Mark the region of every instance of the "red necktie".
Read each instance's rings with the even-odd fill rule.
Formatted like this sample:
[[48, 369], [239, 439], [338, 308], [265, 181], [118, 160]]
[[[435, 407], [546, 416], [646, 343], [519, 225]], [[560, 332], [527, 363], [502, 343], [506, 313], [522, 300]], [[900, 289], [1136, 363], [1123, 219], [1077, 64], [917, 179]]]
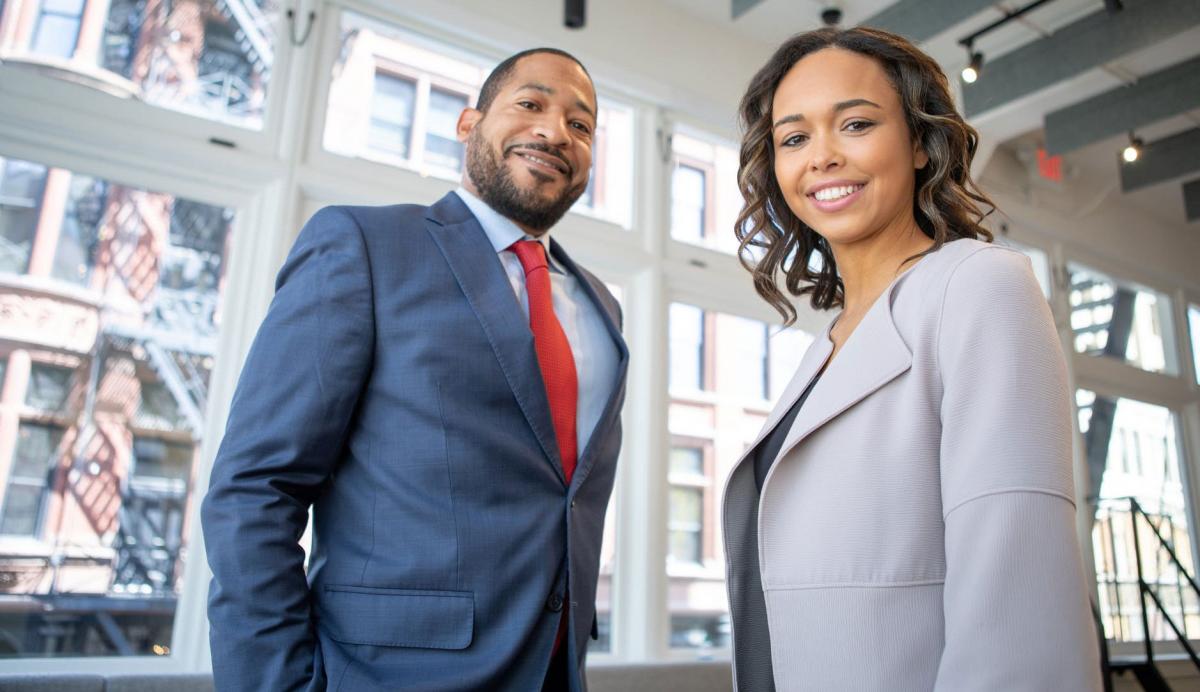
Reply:
[[[509, 247], [516, 255], [524, 268], [531, 328], [534, 338], [536, 354], [545, 385], [566, 483], [571, 482], [577, 459], [576, 416], [578, 393], [577, 373], [570, 345], [553, 309], [549, 271], [544, 247], [540, 242], [521, 240]], [[568, 609], [565, 598], [562, 613], [551, 656], [557, 655], [566, 635], [568, 619]]]
[[521, 240], [511, 246], [521, 263], [525, 273], [525, 282], [528, 298], [531, 329], [534, 337], [536, 354], [545, 385], [565, 478], [570, 484], [577, 459], [576, 416], [578, 393], [577, 374], [573, 355], [567, 338], [553, 310], [549, 271], [544, 247], [540, 242]]

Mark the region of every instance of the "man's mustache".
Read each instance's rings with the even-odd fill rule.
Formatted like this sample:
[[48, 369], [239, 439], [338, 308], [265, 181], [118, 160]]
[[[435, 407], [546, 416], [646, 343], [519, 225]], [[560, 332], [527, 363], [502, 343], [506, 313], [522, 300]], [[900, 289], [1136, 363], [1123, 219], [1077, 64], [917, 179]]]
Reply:
[[521, 150], [535, 151], [549, 155], [553, 157], [563, 164], [568, 175], [573, 175], [574, 168], [561, 153], [554, 148], [539, 142], [530, 142], [532, 143], [515, 144], [508, 147], [503, 154], [507, 157], [512, 151]]

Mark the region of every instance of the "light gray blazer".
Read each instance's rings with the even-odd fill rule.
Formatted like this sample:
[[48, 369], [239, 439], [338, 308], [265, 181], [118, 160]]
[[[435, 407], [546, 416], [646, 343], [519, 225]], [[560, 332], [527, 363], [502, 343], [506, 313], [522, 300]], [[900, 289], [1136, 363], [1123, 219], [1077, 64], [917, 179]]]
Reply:
[[[723, 520], [733, 624], [735, 686], [743, 692], [780, 690], [1068, 692], [1101, 689], [1097, 639], [1091, 617], [1076, 526], [1071, 463], [1072, 427], [1065, 362], [1048, 307], [1024, 254], [973, 240], [958, 240], [923, 258], [884, 292], [822, 375], [795, 420], [759, 495], [749, 453], [733, 468], [725, 489]], [[827, 330], [813, 343], [750, 451], [771, 431], [819, 371], [833, 349]]]

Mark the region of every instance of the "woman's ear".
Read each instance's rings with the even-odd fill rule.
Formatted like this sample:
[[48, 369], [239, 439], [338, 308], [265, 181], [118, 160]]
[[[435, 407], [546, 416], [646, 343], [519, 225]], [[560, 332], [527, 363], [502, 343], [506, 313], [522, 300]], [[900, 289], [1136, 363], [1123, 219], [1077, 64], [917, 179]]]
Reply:
[[919, 140], [914, 140], [913, 145], [913, 150], [914, 168], [918, 170], [924, 169], [929, 164], [929, 157], [922, 146]]

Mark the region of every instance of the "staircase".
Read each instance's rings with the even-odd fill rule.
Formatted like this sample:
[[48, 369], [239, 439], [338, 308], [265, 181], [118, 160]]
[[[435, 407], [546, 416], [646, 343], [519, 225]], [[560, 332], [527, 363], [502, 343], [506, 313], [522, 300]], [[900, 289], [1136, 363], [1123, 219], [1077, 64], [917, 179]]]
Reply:
[[[1169, 632], [1199, 672], [1200, 658], [1192, 644], [1187, 629], [1186, 617], [1189, 600], [1200, 601], [1200, 586], [1178, 558], [1173, 542], [1173, 530], [1165, 538], [1160, 529], [1171, 526], [1168, 517], [1156, 517], [1146, 512], [1134, 498], [1126, 498], [1112, 504], [1099, 522], [1108, 522], [1108, 535], [1112, 536], [1112, 524], [1116, 518], [1127, 521], [1132, 537], [1141, 630], [1140, 635], [1145, 652], [1139, 655], [1111, 657], [1099, 611], [1095, 611], [1101, 634], [1102, 658], [1106, 692], [1113, 690], [1113, 677], [1132, 674], [1146, 692], [1171, 692], [1172, 688], [1160, 670], [1161, 652], [1156, 654], [1155, 643], [1163, 644], [1161, 636]], [[1120, 623], [1123, 612], [1120, 604], [1121, 580], [1114, 580], [1101, 585], [1105, 587], [1111, 583], [1116, 599], [1116, 621]], [[1150, 557], [1154, 562], [1154, 575], [1148, 575]], [[1119, 504], [1121, 512], [1110, 511]], [[1157, 627], [1151, 627], [1152, 615]]]

